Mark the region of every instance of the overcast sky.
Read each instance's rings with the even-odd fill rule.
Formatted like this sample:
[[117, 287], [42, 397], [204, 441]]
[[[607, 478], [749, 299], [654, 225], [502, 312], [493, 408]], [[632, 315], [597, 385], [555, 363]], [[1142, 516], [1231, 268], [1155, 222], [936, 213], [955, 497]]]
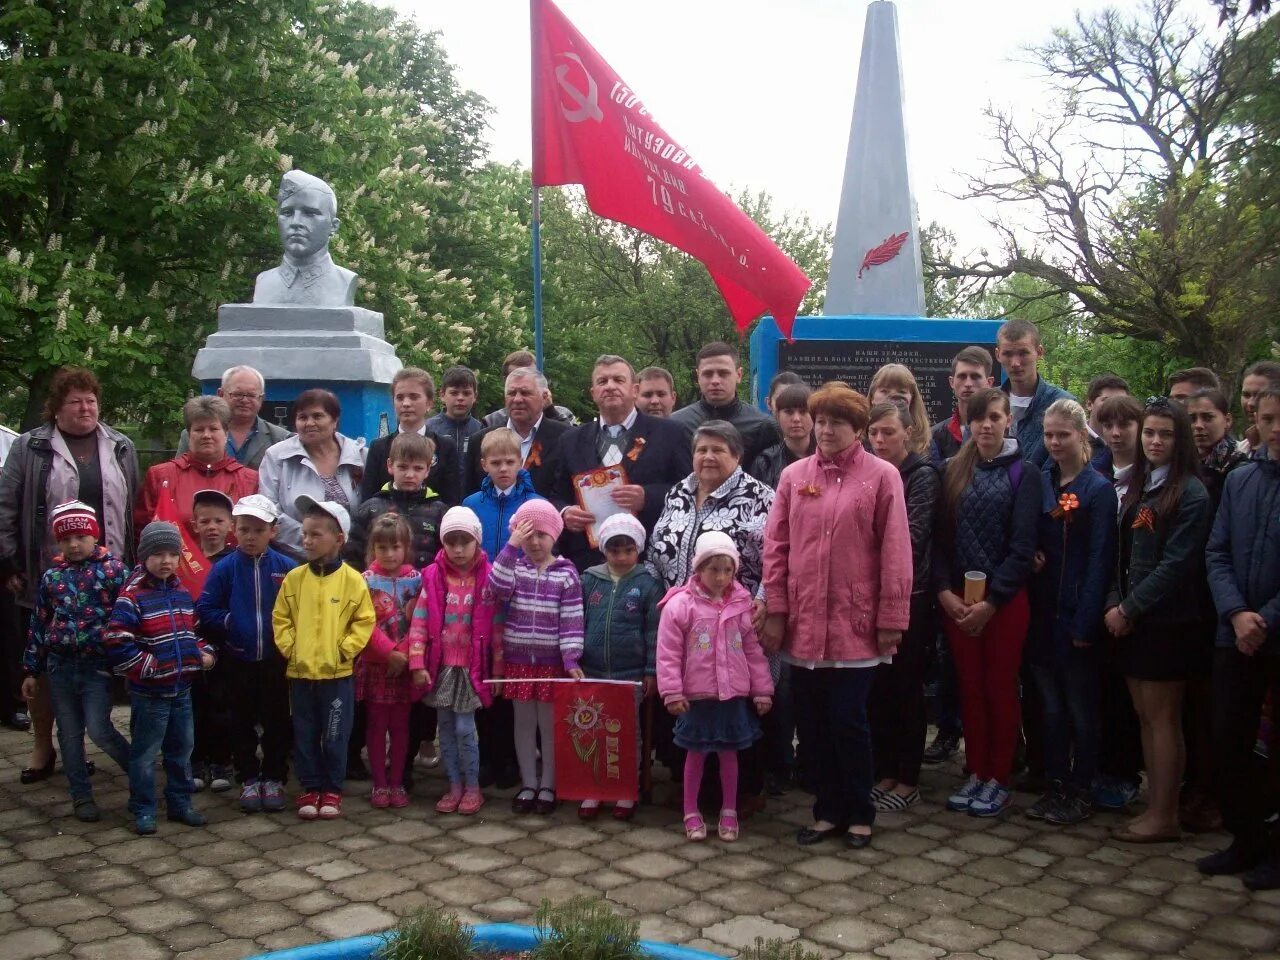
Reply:
[[[639, 96], [672, 137], [682, 143], [716, 185], [727, 190], [745, 186], [769, 191], [783, 208], [806, 211], [819, 221], [834, 221], [837, 212], [867, 3], [853, 0], [557, 0], [564, 13]], [[962, 248], [988, 242], [980, 207], [948, 197], [963, 187], [959, 172], [980, 172], [991, 150], [983, 109], [991, 101], [1029, 118], [1048, 95], [1031, 67], [1018, 62], [1026, 45], [1047, 40], [1055, 27], [1069, 26], [1077, 9], [1087, 14], [1109, 7], [1136, 11], [1144, 0], [898, 0], [913, 185], [922, 221], [939, 220], [959, 234]], [[439, 30], [462, 83], [486, 97], [495, 108], [489, 139], [494, 160], [530, 162], [528, 0], [389, 0], [425, 28]], [[1184, 12], [1211, 23], [1214, 15], [1208, 0], [1185, 0]]]

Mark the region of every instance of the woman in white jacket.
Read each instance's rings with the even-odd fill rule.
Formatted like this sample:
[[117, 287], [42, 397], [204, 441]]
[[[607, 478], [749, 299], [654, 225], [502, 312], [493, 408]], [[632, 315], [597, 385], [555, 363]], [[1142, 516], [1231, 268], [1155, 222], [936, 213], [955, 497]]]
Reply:
[[259, 491], [279, 507], [276, 545], [297, 556], [302, 557], [301, 524], [294, 505], [299, 496], [308, 495], [319, 501], [336, 501], [353, 514], [360, 501], [360, 486], [364, 468], [365, 449], [362, 444], [336, 432], [341, 412], [337, 396], [321, 388], [303, 391], [295, 403], [295, 435], [270, 447], [262, 459], [259, 469]]

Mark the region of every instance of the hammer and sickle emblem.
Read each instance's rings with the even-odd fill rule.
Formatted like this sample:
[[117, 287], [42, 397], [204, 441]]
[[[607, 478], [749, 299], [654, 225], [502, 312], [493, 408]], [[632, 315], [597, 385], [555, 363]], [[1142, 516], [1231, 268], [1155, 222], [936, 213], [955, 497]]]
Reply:
[[600, 122], [604, 119], [598, 101], [598, 89], [595, 80], [587, 70], [580, 57], [573, 52], [559, 55], [576, 63], [586, 78], [588, 86], [585, 93], [568, 81], [567, 76], [571, 67], [565, 64], [557, 66], [555, 72], [556, 80], [564, 92], [576, 105], [577, 109], [570, 109], [561, 102], [561, 109], [567, 121], [576, 123], [591, 119]]

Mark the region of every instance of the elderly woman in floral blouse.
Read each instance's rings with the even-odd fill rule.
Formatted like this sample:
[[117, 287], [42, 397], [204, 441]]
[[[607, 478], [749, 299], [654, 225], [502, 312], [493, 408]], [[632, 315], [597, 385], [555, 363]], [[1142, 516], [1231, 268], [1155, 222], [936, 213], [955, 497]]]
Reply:
[[695, 432], [693, 443], [693, 472], [670, 490], [650, 541], [648, 562], [658, 580], [668, 589], [686, 583], [690, 575], [695, 543], [699, 535], [710, 530], [724, 532], [733, 539], [741, 557], [738, 579], [754, 596], [762, 580], [764, 528], [775, 495], [770, 487], [747, 474], [740, 465], [745, 445], [737, 429], [727, 422], [714, 420], [703, 423]]

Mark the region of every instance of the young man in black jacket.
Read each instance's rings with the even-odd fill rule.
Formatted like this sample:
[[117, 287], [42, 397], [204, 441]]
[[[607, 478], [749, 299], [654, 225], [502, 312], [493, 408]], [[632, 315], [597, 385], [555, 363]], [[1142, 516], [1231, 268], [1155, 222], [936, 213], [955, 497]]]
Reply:
[[782, 440], [777, 427], [772, 418], [757, 408], [738, 399], [737, 392], [743, 376], [736, 349], [725, 342], [712, 342], [698, 352], [696, 373], [701, 399], [674, 412], [670, 419], [684, 428], [690, 446], [697, 427], [709, 420], [723, 420], [732, 424], [742, 436], [744, 444], [743, 464], [751, 465], [763, 450]]

